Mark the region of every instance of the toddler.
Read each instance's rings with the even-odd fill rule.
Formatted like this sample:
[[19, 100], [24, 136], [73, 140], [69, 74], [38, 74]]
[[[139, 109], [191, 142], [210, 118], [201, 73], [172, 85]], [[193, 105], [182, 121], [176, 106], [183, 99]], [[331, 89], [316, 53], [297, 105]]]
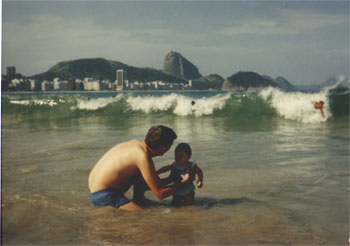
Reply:
[[203, 184], [203, 173], [196, 163], [189, 161], [191, 157], [192, 153], [191, 148], [187, 143], [180, 143], [175, 150], [175, 161], [171, 163], [167, 166], [163, 167], [156, 172], [159, 174], [171, 170], [171, 172], [168, 178], [175, 182], [180, 182], [187, 183], [186, 185], [173, 195], [172, 203], [175, 205], [182, 205], [180, 204], [188, 205], [192, 205], [194, 201], [195, 191], [194, 193], [195, 187], [192, 182], [187, 180], [194, 180], [196, 175], [198, 176], [197, 187], [201, 188]]

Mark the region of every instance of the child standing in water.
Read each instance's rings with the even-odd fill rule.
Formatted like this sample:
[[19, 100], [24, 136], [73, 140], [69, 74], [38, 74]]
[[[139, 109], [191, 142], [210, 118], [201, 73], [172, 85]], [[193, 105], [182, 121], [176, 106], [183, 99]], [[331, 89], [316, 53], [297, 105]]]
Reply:
[[195, 187], [192, 182], [189, 182], [194, 180], [196, 175], [198, 176], [197, 187], [201, 188], [203, 184], [203, 173], [196, 163], [189, 161], [191, 157], [192, 153], [191, 148], [187, 143], [180, 143], [175, 150], [175, 161], [171, 163], [167, 166], [161, 168], [156, 172], [159, 174], [171, 170], [171, 172], [168, 178], [168, 182], [179, 182], [183, 183], [188, 182], [183, 188], [173, 195], [172, 203], [175, 205], [192, 205], [194, 201], [195, 193]]

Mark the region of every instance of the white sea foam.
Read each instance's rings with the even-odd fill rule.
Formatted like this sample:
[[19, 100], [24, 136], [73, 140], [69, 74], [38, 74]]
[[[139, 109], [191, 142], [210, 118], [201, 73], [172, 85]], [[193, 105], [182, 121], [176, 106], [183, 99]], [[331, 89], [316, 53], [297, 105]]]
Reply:
[[[260, 96], [265, 100], [269, 101], [272, 107], [275, 108], [278, 114], [286, 119], [294, 120], [300, 122], [307, 123], [311, 123], [324, 122], [332, 116], [329, 107], [329, 101], [327, 96], [329, 88], [316, 93], [311, 94], [299, 92], [291, 92], [287, 93], [275, 88], [270, 88], [260, 91]], [[324, 101], [324, 105], [323, 109], [325, 117], [321, 115], [320, 111], [314, 108], [313, 101]]]
[[77, 106], [72, 108], [73, 109], [77, 108], [80, 110], [88, 110], [92, 111], [97, 110], [97, 109], [106, 107], [109, 104], [118, 101], [122, 98], [122, 95], [118, 95], [117, 97], [113, 98], [103, 98], [83, 99], [79, 99], [77, 103]]
[[[127, 103], [131, 106], [132, 110], [139, 110], [145, 113], [155, 112], [160, 111], [166, 111], [171, 110], [175, 115], [184, 116], [192, 115], [196, 116], [209, 115], [213, 113], [217, 109], [221, 109], [224, 107], [226, 100], [230, 98], [230, 94], [220, 95], [215, 96], [207, 98], [205, 97], [197, 99], [181, 95], [175, 94], [171, 94], [158, 97], [131, 97], [127, 98]], [[194, 105], [192, 105], [192, 101], [196, 101]]]
[[153, 96], [141, 97], [142, 96], [133, 97], [131, 96], [126, 99], [127, 103], [131, 106], [132, 110], [139, 111], [146, 113], [161, 111], [166, 111], [170, 109], [176, 102], [176, 98], [179, 96], [175, 94], [169, 94], [171, 95], [166, 95], [159, 97], [151, 97]]
[[339, 75], [336, 82], [333, 85], [327, 86], [322, 89], [323, 92], [328, 92], [328, 91], [336, 88], [341, 84], [346, 85], [344, 86], [348, 86], [350, 85], [349, 82], [350, 84], [349, 78], [344, 77], [346, 76], [340, 75]]
[[[230, 94], [227, 94], [223, 95], [217, 95], [213, 97], [207, 98], [202, 98], [195, 100], [192, 99], [187, 97], [178, 98], [177, 103], [177, 104], [174, 110], [174, 114], [182, 116], [193, 115], [197, 116], [198, 117], [204, 115], [209, 115], [213, 114], [214, 110], [220, 110], [224, 107], [226, 102], [231, 96]], [[194, 105], [191, 104], [192, 101], [196, 101]]]
[[44, 105], [53, 106], [58, 105], [56, 104], [58, 103], [53, 100], [13, 100], [9, 103], [15, 104], [26, 105], [34, 104], [35, 105]]

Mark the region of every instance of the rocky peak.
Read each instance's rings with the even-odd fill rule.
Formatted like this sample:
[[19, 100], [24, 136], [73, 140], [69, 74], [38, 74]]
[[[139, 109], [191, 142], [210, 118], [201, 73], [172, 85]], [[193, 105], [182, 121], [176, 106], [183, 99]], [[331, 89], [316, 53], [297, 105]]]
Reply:
[[164, 71], [185, 79], [194, 79], [202, 77], [203, 76], [199, 73], [198, 68], [180, 54], [181, 53], [171, 51], [167, 54], [163, 65], [163, 69]]

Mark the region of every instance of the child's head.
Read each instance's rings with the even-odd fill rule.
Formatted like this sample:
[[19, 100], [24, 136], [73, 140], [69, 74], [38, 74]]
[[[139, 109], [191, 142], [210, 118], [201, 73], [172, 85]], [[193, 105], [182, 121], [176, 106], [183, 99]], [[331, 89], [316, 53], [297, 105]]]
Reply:
[[175, 160], [178, 165], [184, 165], [188, 162], [191, 157], [192, 153], [191, 148], [187, 143], [179, 143], [175, 149]]

